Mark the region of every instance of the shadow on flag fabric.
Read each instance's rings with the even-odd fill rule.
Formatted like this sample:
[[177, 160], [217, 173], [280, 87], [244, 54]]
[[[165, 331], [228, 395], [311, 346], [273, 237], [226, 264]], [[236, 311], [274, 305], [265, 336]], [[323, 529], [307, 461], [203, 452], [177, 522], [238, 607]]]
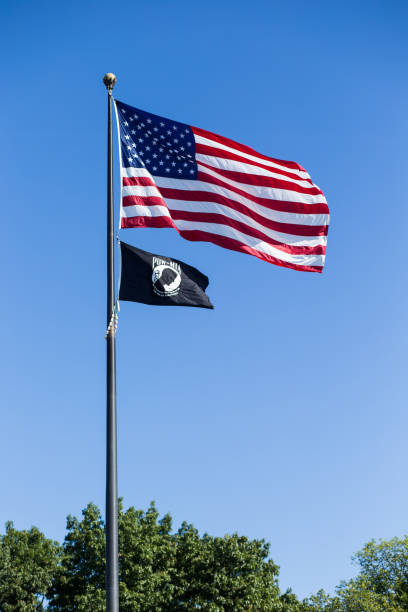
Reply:
[[262, 154], [249, 147], [214, 133], [135, 108], [116, 100], [121, 152], [121, 228], [175, 228], [183, 238], [193, 241], [208, 241], [225, 248], [249, 254], [276, 265], [309, 272], [322, 272], [324, 266], [329, 219], [329, 209], [323, 192], [312, 181], [308, 173], [296, 162], [277, 159]]
[[186, 306], [212, 309], [214, 308], [205, 292], [210, 280], [197, 269], [181, 261], [141, 250], [121, 241], [120, 245], [121, 253], [121, 275], [119, 297], [120, 301], [132, 301], [150, 305], [169, 306]]

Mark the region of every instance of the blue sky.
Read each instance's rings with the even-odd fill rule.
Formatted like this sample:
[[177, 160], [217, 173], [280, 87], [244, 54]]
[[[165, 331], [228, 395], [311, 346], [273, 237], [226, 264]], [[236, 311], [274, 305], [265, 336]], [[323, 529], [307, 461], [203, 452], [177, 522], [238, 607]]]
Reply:
[[35, 524], [56, 540], [64, 538], [66, 514], [78, 514], [90, 500], [104, 507], [105, 415], [105, 300], [106, 100], [102, 77], [108, 70], [117, 74], [116, 96], [129, 104], [231, 137], [271, 156], [299, 161], [325, 193], [332, 212], [326, 268], [322, 275], [294, 272], [207, 243], [190, 243], [171, 230], [125, 230], [121, 238], [141, 248], [180, 259], [207, 273], [215, 310], [163, 309], [124, 302], [120, 315], [118, 341], [119, 488], [126, 504], [144, 508], [154, 499], [161, 513], [171, 512], [176, 526], [185, 519], [216, 536], [233, 531], [271, 541], [271, 556], [281, 567], [281, 584], [304, 596], [322, 587], [328, 590], [354, 573], [349, 557], [369, 539], [402, 535], [407, 531], [407, 298], [405, 260], [407, 216], [407, 140], [406, 29], [408, 10], [405, 2], [205, 2], [77, 2], [19, 2], [3, 4], [1, 149], [3, 282], [1, 371], [2, 385], [0, 525], [11, 518], [19, 529]]

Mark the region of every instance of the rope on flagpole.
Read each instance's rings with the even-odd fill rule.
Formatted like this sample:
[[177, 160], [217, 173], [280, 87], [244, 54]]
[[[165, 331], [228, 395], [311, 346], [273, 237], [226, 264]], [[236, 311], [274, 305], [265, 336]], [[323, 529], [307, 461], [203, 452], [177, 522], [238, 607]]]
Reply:
[[118, 299], [113, 310], [111, 318], [105, 334], [105, 339], [106, 341], [112, 331], [114, 336], [116, 336], [118, 325], [118, 316], [119, 306]]

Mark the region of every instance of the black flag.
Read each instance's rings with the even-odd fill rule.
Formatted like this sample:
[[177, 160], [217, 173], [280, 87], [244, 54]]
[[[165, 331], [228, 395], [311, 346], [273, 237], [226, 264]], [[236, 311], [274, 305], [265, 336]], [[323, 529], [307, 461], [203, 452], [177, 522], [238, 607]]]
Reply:
[[183, 262], [164, 256], [156, 255], [134, 247], [121, 241], [121, 278], [119, 294], [119, 299], [123, 301], [133, 301], [151, 305], [172, 306], [187, 306], [213, 309], [214, 308], [205, 292], [210, 280], [197, 269]]

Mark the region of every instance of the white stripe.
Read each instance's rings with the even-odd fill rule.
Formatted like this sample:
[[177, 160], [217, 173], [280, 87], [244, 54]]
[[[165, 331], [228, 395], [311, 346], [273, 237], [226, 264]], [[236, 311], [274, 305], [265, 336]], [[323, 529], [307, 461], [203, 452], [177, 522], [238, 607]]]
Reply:
[[[196, 181], [155, 176], [154, 180], [158, 188], [180, 189], [188, 191], [205, 191], [220, 194], [245, 204], [250, 207], [254, 207], [254, 202], [226, 188], [206, 182], [195, 180]], [[307, 194], [301, 194], [295, 192], [267, 187], [259, 187], [259, 197], [282, 201], [298, 202], [306, 204], [322, 203], [323, 196], [314, 196]], [[186, 199], [189, 199], [187, 195]]]
[[127, 167], [123, 167], [121, 168], [122, 172], [122, 177], [148, 177], [152, 178], [152, 175], [144, 168]]
[[[204, 161], [204, 158], [217, 159], [217, 165], [209, 164], [214, 167], [226, 170], [231, 170], [231, 167], [226, 168], [222, 168], [225, 164], [221, 163], [227, 161], [231, 166], [235, 167], [235, 164], [240, 164], [240, 168], [245, 167], [244, 174], [263, 176], [287, 182], [289, 184], [296, 185], [308, 189], [313, 189], [317, 186], [307, 181], [291, 179], [280, 174], [266, 170], [262, 168], [241, 162], [237, 162], [234, 160], [225, 160], [225, 158], [220, 158], [213, 156], [205, 156], [200, 154], [196, 154], [197, 161]], [[242, 172], [242, 169], [235, 168], [235, 173], [236, 172]], [[203, 169], [208, 170], [205, 166], [201, 166]], [[253, 171], [254, 167], [257, 171]], [[244, 185], [246, 183], [238, 183]], [[290, 185], [286, 188], [290, 189]]]
[[298, 265], [315, 266], [324, 266], [325, 255], [295, 255], [284, 252], [277, 248], [272, 246], [267, 243], [254, 238], [225, 225], [177, 220], [173, 220], [177, 228], [181, 231], [194, 231], [194, 230], [206, 232], [234, 239], [241, 243], [259, 251], [280, 259], [280, 260]]
[[[306, 225], [325, 225], [329, 223], [329, 215], [324, 213], [294, 213], [290, 212], [274, 211], [264, 206], [253, 203], [250, 207], [259, 213], [258, 207], [269, 212], [259, 212], [263, 215], [280, 222], [291, 223]], [[263, 189], [271, 189], [250, 185], [242, 184], [227, 178], [212, 171], [199, 164], [198, 165], [199, 169], [203, 172], [215, 177], [230, 185], [255, 196], [260, 197], [269, 198], [269, 193]], [[238, 199], [240, 197], [237, 193], [234, 198]]]
[[[211, 166], [216, 169], [226, 170], [229, 171], [268, 177], [272, 178], [276, 178], [275, 174], [267, 170], [241, 162], [216, 157], [197, 154], [196, 157], [197, 162], [201, 162]], [[320, 197], [319, 203], [327, 203], [323, 194], [319, 194], [313, 197]], [[288, 193], [294, 193], [288, 189], [285, 189]], [[315, 185], [311, 185], [311, 187], [318, 187]], [[256, 185], [256, 189], [261, 188]], [[303, 194], [307, 196], [309, 194]]]
[[[293, 234], [289, 234], [271, 229], [256, 221], [248, 216], [226, 206], [209, 202], [188, 202], [181, 200], [165, 199], [166, 206], [167, 205], [171, 215], [173, 210], [190, 212], [219, 214], [240, 222], [257, 230], [262, 232], [272, 239], [279, 241], [279, 242], [294, 246], [308, 246], [312, 247], [327, 244], [327, 236], [301, 236]], [[220, 219], [220, 224], [229, 223]]]
[[129, 196], [138, 196], [142, 197], [144, 196], [148, 197], [151, 196], [162, 197], [160, 192], [156, 186], [148, 186], [131, 185], [127, 186], [123, 186], [122, 191], [122, 197]]
[[[283, 261], [299, 265], [305, 265], [324, 266], [325, 255], [295, 255], [284, 252], [277, 248], [265, 242], [223, 224], [218, 224], [194, 221], [174, 220], [172, 221], [180, 231], [202, 231], [226, 237], [232, 238], [245, 245], [249, 246], [254, 249], [280, 259]], [[126, 218], [139, 217], [137, 216], [153, 217], [166, 216], [171, 218], [168, 211], [165, 207], [159, 206], [143, 207], [145, 206], [131, 206], [122, 208], [122, 216]]]
[[129, 218], [143, 216], [147, 217], [151, 217], [166, 216], [171, 218], [168, 209], [164, 206], [147, 206], [136, 205], [130, 206], [122, 207], [121, 212], [121, 216], [124, 218]]
[[302, 178], [310, 178], [309, 174], [302, 170], [289, 168], [285, 166], [279, 164], [244, 152], [238, 149], [233, 148], [212, 140], [206, 138], [196, 134], [194, 134], [195, 141], [197, 143], [224, 150], [256, 162], [281, 170], [295, 174]]
[[[114, 105], [116, 121], [118, 143], [120, 143], [120, 130], [118, 112], [117, 104], [114, 98]], [[119, 158], [119, 164], [121, 176], [123, 176], [122, 157], [120, 144], [118, 148]], [[120, 184], [120, 209], [122, 204], [122, 188], [123, 182], [121, 179]], [[122, 216], [120, 211], [119, 213], [118, 234], [119, 234], [121, 227], [121, 220]], [[119, 295], [119, 284], [118, 286], [117, 295]]]

